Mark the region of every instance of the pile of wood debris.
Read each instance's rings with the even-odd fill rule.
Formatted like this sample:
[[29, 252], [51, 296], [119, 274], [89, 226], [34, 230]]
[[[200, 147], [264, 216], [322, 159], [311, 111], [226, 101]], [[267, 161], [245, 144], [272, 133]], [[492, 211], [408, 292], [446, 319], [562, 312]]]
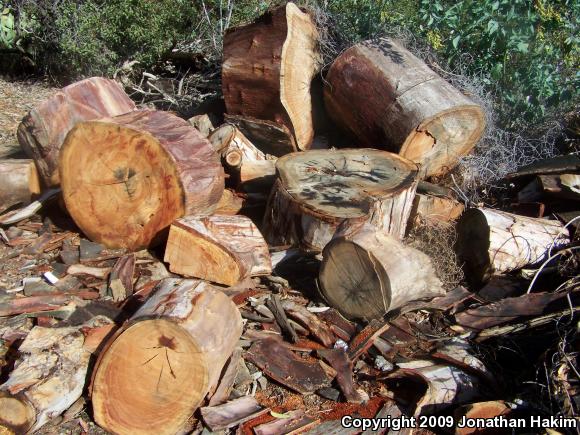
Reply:
[[[355, 418], [383, 418], [382, 433], [413, 417], [420, 418], [405, 431], [472, 433], [455, 426], [461, 417], [576, 416], [580, 389], [573, 354], [563, 345], [553, 394], [562, 394], [557, 411], [525, 400], [507, 389], [492, 352], [499, 353], [498, 341], [539, 334], [576, 319], [579, 303], [577, 241], [580, 159], [569, 155], [523, 168], [506, 181], [514, 194], [505, 210], [462, 205], [451, 190], [431, 182], [442, 179], [477, 142], [485, 125], [481, 109], [392, 39], [358, 44], [340, 55], [325, 76], [323, 105], [309, 85], [321, 69], [316, 28], [307, 12], [290, 2], [249, 25], [229, 31], [225, 37], [222, 82], [227, 113], [207, 113], [186, 121], [168, 112], [138, 108], [115, 81], [94, 77], [68, 86], [29, 112], [18, 128], [18, 140], [30, 159], [0, 160], [1, 239], [0, 340], [0, 430], [12, 433], [63, 431], [126, 433], [204, 433], [231, 431], [264, 435], [295, 433], [369, 433]], [[405, 236], [414, 226], [431, 222], [457, 228], [456, 252], [465, 269], [466, 285], [446, 290], [429, 256], [405, 243]], [[319, 134], [316, 118], [325, 118], [327, 136]]]

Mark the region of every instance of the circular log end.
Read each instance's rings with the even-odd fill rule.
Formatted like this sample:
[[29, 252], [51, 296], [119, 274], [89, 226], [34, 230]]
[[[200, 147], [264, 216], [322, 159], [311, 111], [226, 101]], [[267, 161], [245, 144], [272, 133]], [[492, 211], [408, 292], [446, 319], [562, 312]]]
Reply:
[[149, 134], [113, 123], [97, 122], [84, 122], [79, 124], [69, 133], [61, 151], [60, 162], [61, 184], [67, 209], [77, 224], [90, 239], [112, 248], [128, 248], [134, 250], [145, 248], [156, 242], [161, 232], [175, 219], [184, 214], [185, 193], [175, 163], [157, 140]]
[[489, 249], [490, 249], [490, 228], [484, 213], [477, 209], [469, 209], [462, 214], [457, 224], [457, 234], [456, 251], [460, 261], [464, 263], [464, 269], [466, 278], [474, 285], [478, 285], [486, 281], [491, 277], [493, 270]]
[[92, 399], [95, 421], [105, 429], [112, 433], [123, 434], [144, 434], [148, 433], [171, 434], [178, 432], [200, 404], [207, 393], [208, 377], [207, 363], [199, 346], [185, 329], [171, 321], [162, 319], [140, 321], [130, 326], [115, 339], [98, 363], [93, 381]]
[[326, 246], [323, 252], [323, 260], [319, 276], [322, 294], [330, 305], [336, 308], [346, 317], [350, 319], [371, 319], [383, 316], [388, 310], [390, 305], [391, 293], [389, 278], [372, 254], [357, 244], [344, 239], [335, 239]]
[[9, 433], [26, 433], [33, 425], [36, 419], [35, 411], [29, 404], [17, 398], [8, 395], [6, 396], [0, 397], [0, 434], [4, 428]]

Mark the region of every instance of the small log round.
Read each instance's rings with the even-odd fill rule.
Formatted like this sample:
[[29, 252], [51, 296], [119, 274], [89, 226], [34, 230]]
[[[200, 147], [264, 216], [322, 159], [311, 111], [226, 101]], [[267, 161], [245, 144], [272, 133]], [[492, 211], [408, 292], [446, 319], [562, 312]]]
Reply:
[[34, 197], [40, 194], [41, 188], [37, 170], [33, 160], [26, 159], [10, 159], [6, 160], [0, 160], [0, 212], [18, 204], [26, 205], [32, 201]]
[[400, 44], [390, 39], [358, 43], [340, 55], [333, 64], [325, 80], [324, 98], [327, 110], [336, 123], [352, 133], [366, 146], [384, 146], [386, 150], [397, 153], [421, 165], [421, 176], [435, 176], [444, 175], [456, 165], [460, 157], [466, 154], [473, 148], [483, 132], [485, 123], [483, 111], [480, 107], [429, 68], [426, 64], [412, 54]]
[[456, 247], [459, 258], [464, 264], [465, 274], [472, 282], [477, 284], [487, 282], [494, 273], [500, 274], [539, 264], [547, 259], [548, 252], [552, 246], [552, 253], [570, 242], [569, 233], [559, 221], [526, 217], [502, 211], [481, 208], [467, 210], [458, 221], [457, 228], [458, 237]]
[[134, 112], [114, 118], [79, 123], [69, 134], [62, 148], [60, 160], [61, 183], [66, 207], [76, 223], [90, 239], [111, 248], [143, 249], [159, 242], [164, 232], [175, 219], [185, 215], [206, 215], [212, 213], [224, 190], [224, 174], [217, 155], [208, 140], [184, 120], [166, 112], [144, 110]]
[[95, 421], [108, 432], [118, 434], [175, 434], [184, 429], [188, 421], [210, 391], [217, 385], [221, 371], [237, 344], [242, 331], [242, 318], [236, 306], [225, 294], [206, 282], [193, 280], [165, 279], [158, 284], [154, 293], [132, 318], [127, 326], [110, 340], [97, 361], [92, 380], [92, 402]]
[[297, 147], [303, 150], [309, 147], [314, 137], [310, 83], [320, 67], [320, 57], [317, 50], [318, 33], [316, 26], [308, 13], [304, 12], [295, 3], [289, 2], [286, 5], [268, 12], [253, 23], [243, 27], [229, 29], [224, 38], [224, 59], [222, 67], [222, 84], [227, 113], [248, 116], [260, 119], [270, 120], [287, 127], [296, 139]]
[[340, 231], [323, 250], [323, 259], [319, 276], [321, 292], [328, 303], [350, 319], [371, 319], [378, 318], [390, 311], [401, 307], [411, 301], [444, 295], [444, 291], [432, 265], [430, 258], [425, 254], [400, 242], [392, 237], [366, 223], [360, 228], [345, 232]]
[[59, 177], [58, 166], [59, 152], [68, 132], [79, 122], [121, 115], [135, 110], [135, 104], [123, 90], [120, 85], [113, 80], [100, 77], [93, 77], [72, 84], [60, 90], [56, 94], [32, 109], [24, 118], [18, 128], [17, 135], [19, 143], [28, 156], [35, 160], [41, 177], [46, 186], [55, 186], [59, 184]]
[[263, 232], [270, 245], [299, 245], [307, 251], [320, 252], [331, 239], [339, 226], [344, 229], [367, 222], [399, 239], [404, 236], [405, 230], [417, 184], [417, 165], [395, 154], [371, 149], [343, 149], [339, 150], [313, 150], [288, 155], [278, 159], [276, 166], [278, 177], [271, 192], [264, 221]]

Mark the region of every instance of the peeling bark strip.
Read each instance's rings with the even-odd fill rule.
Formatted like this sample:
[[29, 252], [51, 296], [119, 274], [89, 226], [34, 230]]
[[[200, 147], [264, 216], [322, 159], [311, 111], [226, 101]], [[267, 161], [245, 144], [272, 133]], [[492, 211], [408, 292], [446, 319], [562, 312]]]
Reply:
[[301, 433], [308, 428], [316, 425], [319, 421], [307, 416], [303, 410], [296, 410], [294, 411], [289, 411], [286, 418], [282, 418], [266, 423], [261, 424], [253, 428], [256, 435], [280, 435]]
[[332, 347], [336, 341], [336, 338], [327, 325], [314, 314], [307, 310], [304, 306], [288, 300], [282, 301], [282, 306], [288, 316], [302, 325], [307, 328], [310, 333], [321, 343], [328, 348]]
[[345, 230], [367, 222], [397, 238], [403, 238], [417, 183], [417, 168], [415, 164], [395, 154], [371, 149], [342, 149], [338, 150], [315, 150], [287, 155], [279, 159], [276, 165], [278, 177], [269, 199], [263, 229], [267, 241], [272, 245], [289, 245], [298, 244], [306, 250], [320, 252], [331, 239], [339, 227]]
[[175, 434], [183, 427], [210, 390], [214, 389], [217, 384], [222, 368], [236, 347], [242, 331], [242, 321], [238, 309], [225, 294], [206, 282], [195, 280], [165, 279], [159, 283], [154, 293], [119, 334], [111, 339], [97, 362], [93, 375], [92, 399], [95, 421], [109, 432], [120, 434]]
[[323, 250], [323, 260], [319, 276], [321, 291], [328, 303], [347, 317], [353, 319], [371, 319], [378, 318], [390, 311], [401, 307], [410, 301], [439, 296], [444, 294], [441, 282], [437, 277], [429, 257], [423, 253], [400, 242], [367, 224], [353, 234], [338, 234]]
[[60, 149], [68, 133], [78, 122], [117, 116], [135, 110], [135, 104], [115, 81], [99, 77], [93, 77], [70, 85], [62, 89], [53, 96], [31, 110], [18, 127], [17, 135], [20, 144], [27, 155], [35, 160], [41, 177], [47, 186], [59, 185], [58, 161]]
[[258, 229], [248, 217], [238, 215], [232, 216], [220, 215], [215, 215], [204, 218], [185, 217], [176, 221], [171, 225], [164, 260], [170, 264], [170, 271], [179, 274], [199, 278], [213, 282], [232, 286], [251, 276], [268, 275], [272, 270], [268, 247], [263, 237]]
[[320, 67], [320, 56], [317, 50], [318, 31], [310, 16], [292, 2], [267, 13], [249, 25], [228, 30], [224, 38], [224, 59], [222, 67], [222, 84], [224, 97], [228, 114], [242, 115], [275, 122], [287, 127], [296, 139], [297, 147], [302, 150], [309, 148], [314, 136], [310, 83]]
[[456, 165], [460, 157], [468, 153], [480, 138], [486, 123], [481, 108], [434, 72], [424, 63], [395, 41], [385, 38], [377, 41], [368, 41], [358, 44], [341, 54], [333, 64], [325, 80], [325, 101], [328, 112], [336, 122], [354, 134], [366, 146], [383, 146], [388, 150], [421, 164], [421, 174], [425, 176], [444, 175]]
[[20, 358], [7, 381], [0, 386], [0, 433], [5, 428], [16, 433], [35, 432], [51, 419], [58, 416], [70, 407], [82, 394], [91, 355], [108, 333], [112, 331], [113, 326], [111, 321], [104, 317], [97, 317], [81, 327], [53, 328], [34, 327], [19, 348]]
[[187, 214], [204, 215], [212, 213], [224, 190], [224, 174], [218, 158], [209, 141], [184, 120], [166, 112], [143, 110], [112, 118], [80, 123], [72, 129], [63, 146], [60, 158], [61, 183], [66, 207], [77, 224], [90, 239], [111, 248], [121, 247], [136, 250], [142, 249], [158, 243], [163, 231], [176, 219]]
[[37, 170], [33, 161], [26, 159], [12, 159], [8, 160], [0, 160], [0, 212], [18, 204], [27, 205], [40, 193], [41, 189]]
[[552, 254], [570, 242], [568, 230], [564, 230], [564, 225], [558, 221], [525, 217], [501, 211], [481, 208], [468, 210], [460, 219], [457, 226], [458, 239], [457, 244], [457, 251], [460, 258], [464, 263], [466, 276], [472, 279], [474, 283], [487, 282], [494, 273], [505, 273], [540, 263], [548, 258], [548, 252], [553, 245]]
[[112, 270], [109, 279], [109, 290], [113, 298], [113, 302], [119, 302], [124, 300], [133, 294], [133, 278], [135, 270], [135, 262], [136, 264], [135, 254], [128, 254], [118, 259], [118, 260]]
[[343, 349], [322, 349], [317, 351], [317, 355], [324, 359], [337, 373], [336, 379], [340, 388], [348, 402], [355, 403], [362, 403], [363, 399], [356, 389], [356, 386], [353, 380], [352, 363]]
[[262, 415], [270, 410], [260, 406], [254, 397], [249, 396], [245, 396], [222, 405], [211, 407], [204, 407], [200, 410], [204, 422], [212, 431], [216, 431], [233, 427]]

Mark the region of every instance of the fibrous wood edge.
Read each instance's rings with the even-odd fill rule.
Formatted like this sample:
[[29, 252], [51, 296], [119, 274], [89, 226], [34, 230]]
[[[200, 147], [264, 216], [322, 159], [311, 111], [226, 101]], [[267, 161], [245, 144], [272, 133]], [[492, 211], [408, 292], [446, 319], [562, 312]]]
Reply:
[[121, 434], [146, 434], [150, 433], [173, 434], [184, 428], [188, 420], [210, 390], [214, 390], [223, 367], [235, 348], [242, 333], [242, 319], [236, 306], [225, 294], [211, 284], [197, 280], [165, 279], [157, 285], [152, 295], [135, 314], [121, 332], [111, 339], [96, 363], [92, 383], [92, 398], [95, 421], [108, 431]]
[[18, 128], [17, 134], [19, 143], [28, 156], [33, 158], [36, 162], [40, 177], [47, 186], [55, 186], [59, 184], [58, 160], [60, 148], [64, 141], [67, 134], [78, 122], [116, 116], [135, 110], [135, 104], [115, 81], [101, 77], [93, 77], [69, 85], [35, 107], [25, 116]]
[[486, 281], [495, 273], [505, 273], [540, 263], [546, 259], [550, 248], [553, 252], [570, 242], [569, 233], [559, 221], [526, 217], [502, 211], [483, 208], [467, 210], [457, 223], [457, 231], [458, 237], [456, 248], [460, 260], [464, 262], [465, 275], [474, 282], [481, 283]]
[[357, 227], [367, 222], [400, 239], [404, 235], [417, 184], [417, 167], [411, 162], [395, 154], [371, 149], [342, 149], [338, 150], [312, 150], [301, 153], [295, 153], [279, 158], [276, 164], [277, 177], [269, 197], [263, 227], [264, 236], [270, 245], [298, 245], [307, 251], [320, 252], [331, 239], [339, 227], [345, 230], [350, 227]]
[[40, 194], [41, 188], [37, 170], [33, 160], [27, 159], [8, 159], [4, 160], [0, 160], [0, 212], [18, 204], [28, 205], [36, 196]]
[[143, 110], [112, 118], [79, 123], [69, 133], [61, 150], [60, 166], [63, 194], [67, 209], [77, 224], [90, 239], [112, 248], [122, 247], [137, 250], [159, 243], [165, 230], [175, 219], [187, 214], [206, 215], [213, 212], [223, 192], [224, 186], [224, 174], [218, 158], [209, 142], [184, 120], [166, 112]]
[[246, 278], [251, 276], [268, 275], [272, 269], [268, 247], [260, 232], [250, 219], [244, 216], [213, 215], [205, 218], [199, 218], [187, 216], [176, 221], [171, 226], [166, 249], [164, 261], [169, 262], [171, 271], [182, 275], [195, 277], [226, 285], [234, 285]]

